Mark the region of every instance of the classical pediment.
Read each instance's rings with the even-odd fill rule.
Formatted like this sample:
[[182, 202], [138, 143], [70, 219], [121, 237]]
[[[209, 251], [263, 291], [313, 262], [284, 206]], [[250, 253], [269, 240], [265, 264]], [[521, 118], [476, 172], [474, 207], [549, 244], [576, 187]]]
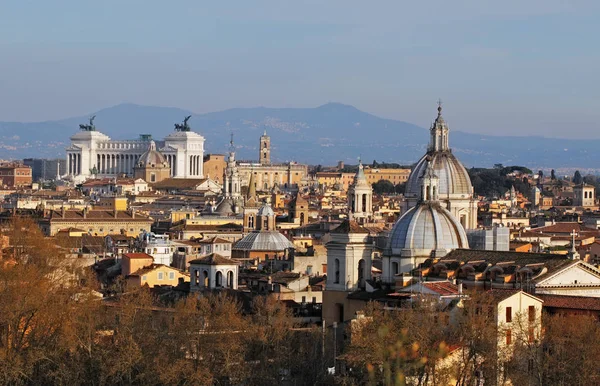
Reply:
[[599, 270], [593, 266], [582, 261], [575, 261], [574, 263], [555, 272], [537, 283], [536, 287], [541, 288], [561, 287], [570, 286], [600, 286], [600, 270]]

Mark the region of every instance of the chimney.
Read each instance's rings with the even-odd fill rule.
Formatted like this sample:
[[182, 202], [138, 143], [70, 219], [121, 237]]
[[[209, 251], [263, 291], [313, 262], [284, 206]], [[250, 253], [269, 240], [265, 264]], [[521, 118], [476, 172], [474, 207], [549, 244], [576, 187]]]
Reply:
[[131, 215], [132, 219], [135, 219], [135, 208], [131, 208]]
[[84, 219], [87, 219], [87, 206], [83, 209], [82, 214]]
[[118, 212], [116, 208], [115, 208], [113, 212], [114, 212], [114, 217], [117, 218], [117, 214]]
[[459, 295], [462, 295], [463, 293], [463, 284], [461, 281], [458, 285], [458, 291]]
[[66, 216], [64, 204], [61, 209], [61, 217], [64, 219]]

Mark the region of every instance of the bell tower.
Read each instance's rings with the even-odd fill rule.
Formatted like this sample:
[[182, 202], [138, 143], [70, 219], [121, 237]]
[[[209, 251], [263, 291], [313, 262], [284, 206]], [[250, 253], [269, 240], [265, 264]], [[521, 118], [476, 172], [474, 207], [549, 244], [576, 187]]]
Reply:
[[266, 129], [263, 134], [260, 138], [259, 155], [260, 164], [263, 165], [270, 165], [271, 162], [270, 157], [270, 138], [267, 134]]

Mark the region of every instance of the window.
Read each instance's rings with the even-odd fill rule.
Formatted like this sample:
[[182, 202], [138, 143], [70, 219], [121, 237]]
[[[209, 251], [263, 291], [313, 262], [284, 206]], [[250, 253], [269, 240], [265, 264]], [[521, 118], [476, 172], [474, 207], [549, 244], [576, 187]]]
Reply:
[[302, 303], [305, 303], [306, 301], [306, 296], [302, 296]]
[[528, 334], [528, 341], [529, 343], [533, 343], [535, 339], [534, 328], [535, 327], [529, 327]]
[[506, 322], [508, 323], [512, 322], [512, 307], [506, 307]]
[[512, 341], [512, 332], [509, 328], [507, 331], [506, 329], [506, 345], [510, 345]]
[[335, 259], [334, 266], [334, 274], [335, 274], [334, 278], [334, 282], [335, 284], [339, 284], [340, 282], [340, 264], [339, 259]]
[[175, 273], [173, 272], [169, 272], [169, 278], [170, 280], [174, 280], [175, 278]]
[[158, 272], [158, 280], [163, 280], [164, 276], [163, 272]]
[[535, 312], [535, 306], [529, 306], [528, 309], [528, 316], [529, 322], [535, 322], [536, 317]]
[[146, 281], [147, 279], [147, 275], [143, 275], [142, 277], [142, 281]]

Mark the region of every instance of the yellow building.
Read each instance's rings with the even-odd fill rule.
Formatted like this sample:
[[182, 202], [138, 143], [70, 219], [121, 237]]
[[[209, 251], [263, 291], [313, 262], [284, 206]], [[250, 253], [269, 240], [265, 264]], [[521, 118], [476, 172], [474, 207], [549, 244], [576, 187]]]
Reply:
[[115, 196], [117, 197], [100, 197], [98, 202], [94, 206], [95, 209], [113, 210], [122, 211], [126, 211], [128, 208], [128, 199], [125, 197], [121, 197]]
[[177, 286], [181, 278], [185, 282], [189, 282], [189, 274], [172, 267], [161, 264], [154, 264], [152, 256], [145, 253], [128, 253], [123, 255], [122, 262], [122, 274], [126, 279], [127, 285], [130, 289], [146, 285], [152, 287], [165, 285], [172, 286]]
[[71, 228], [75, 228], [80, 229], [91, 235], [98, 236], [105, 236], [111, 234], [122, 234], [130, 236], [136, 236], [144, 232], [149, 232], [154, 221], [153, 219], [132, 211], [104, 210], [63, 210], [57, 211], [49, 211], [46, 217], [39, 222], [40, 227], [46, 236], [55, 236], [61, 230]]
[[203, 165], [204, 175], [221, 184], [223, 183], [223, 178], [224, 172], [226, 165], [225, 156], [222, 154], [206, 154], [203, 159]]
[[316, 176], [318, 184], [325, 187], [332, 187], [338, 183], [343, 191], [347, 191], [350, 185], [353, 181], [355, 173], [331, 172], [317, 172]]
[[371, 168], [365, 167], [364, 172], [368, 182], [373, 184], [381, 180], [385, 180], [389, 181], [395, 185], [400, 183], [404, 183], [407, 181], [411, 171], [411, 169], [385, 169]]
[[292, 162], [284, 164], [273, 164], [245, 163], [239, 163], [238, 166], [242, 186], [248, 186], [250, 179], [250, 174], [253, 173], [255, 186], [258, 191], [269, 191], [276, 185], [282, 188], [298, 187], [304, 179], [305, 180], [308, 174], [308, 166]]

